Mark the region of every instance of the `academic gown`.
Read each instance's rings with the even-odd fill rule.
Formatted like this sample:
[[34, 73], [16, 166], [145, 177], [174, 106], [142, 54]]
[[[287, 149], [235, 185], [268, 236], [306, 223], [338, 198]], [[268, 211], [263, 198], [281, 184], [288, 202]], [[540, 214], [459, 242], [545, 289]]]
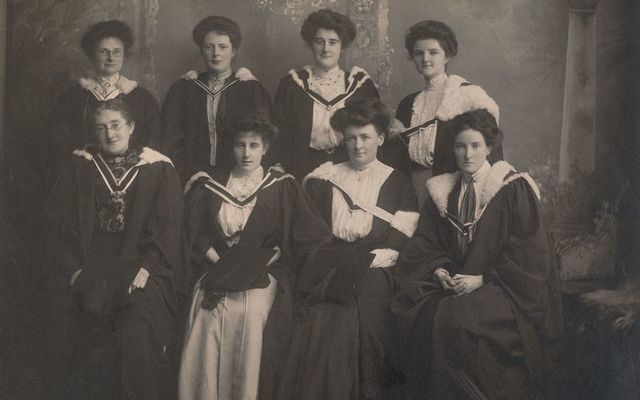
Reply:
[[[314, 169], [327, 161], [336, 162], [346, 161], [347, 157], [343, 146], [339, 146], [334, 152], [330, 153], [315, 150], [310, 148], [311, 135], [313, 120], [314, 100], [309, 93], [313, 91], [304, 89], [308, 86], [309, 72], [306, 68], [296, 71], [292, 70], [289, 74], [281, 79], [274, 101], [275, 109], [280, 133], [281, 153], [281, 159], [287, 171], [294, 175], [299, 182]], [[370, 77], [361, 68], [355, 67], [350, 72], [345, 74], [345, 87], [349, 88], [353, 81], [355, 90], [346, 97], [339, 96], [334, 99], [323, 99], [328, 106], [342, 108], [344, 105], [343, 100], [355, 100], [365, 98], [379, 99], [379, 94]], [[314, 93], [315, 97], [322, 98], [318, 94]]]
[[[116, 232], [103, 231], [97, 224], [97, 184], [102, 184], [101, 174], [92, 160], [96, 153], [83, 152], [66, 163], [48, 199], [44, 214], [48, 240], [47, 248], [56, 286], [52, 298], [53, 322], [51, 327], [53, 344], [60, 357], [71, 357], [65, 386], [59, 387], [62, 398], [115, 398], [119, 396], [132, 396], [137, 399], [152, 399], [171, 398], [171, 378], [169, 352], [176, 338], [177, 312], [177, 289], [184, 276], [181, 254], [182, 196], [177, 175], [165, 156], [146, 148], [140, 157], [145, 160], [124, 194], [126, 206], [124, 230]], [[130, 286], [141, 266], [150, 273], [145, 288], [129, 292]], [[83, 269], [73, 286], [69, 286], [71, 276], [77, 269]]]
[[[254, 334], [246, 346], [261, 346], [258, 394], [246, 392], [244, 378], [228, 371], [218, 371], [217, 378], [229, 376], [242, 387], [229, 398], [243, 398], [274, 399], [290, 340], [292, 317], [292, 291], [299, 269], [313, 260], [319, 253], [321, 247], [330, 243], [331, 234], [325, 223], [311, 209], [306, 195], [292, 176], [269, 169], [267, 186], [257, 192], [256, 202], [236, 245], [230, 248], [216, 218], [226, 195], [224, 189], [232, 170], [223, 166], [218, 166], [196, 174], [188, 183], [186, 202], [187, 213], [186, 222], [195, 280], [205, 275], [196, 285], [196, 294], [203, 282], [221, 292], [220, 306], [225, 306], [227, 301], [237, 302], [238, 295], [251, 298], [254, 290], [269, 288], [274, 277], [277, 282], [277, 292], [270, 308], [264, 331]], [[185, 346], [181, 370], [181, 385], [197, 385], [202, 389], [184, 388], [185, 397], [207, 394], [218, 399], [219, 389], [209, 387], [198, 367], [201, 362], [221, 366], [222, 360], [230, 357], [236, 360], [226, 365], [242, 363], [245, 357], [241, 354], [224, 354], [224, 349], [209, 350], [203, 347], [200, 351], [204, 354], [219, 354], [219, 358], [206, 360], [194, 346]], [[208, 335], [217, 335], [217, 319], [224, 318], [223, 333], [229, 330], [227, 325], [250, 326], [256, 310], [245, 308], [244, 315], [231, 315], [230, 310], [242, 314], [236, 306], [223, 310], [215, 310], [209, 322]], [[202, 323], [202, 313], [211, 313], [198, 305], [198, 309], [192, 309], [187, 326], [186, 341], [212, 342], [198, 337]], [[275, 246], [281, 250], [281, 258], [269, 267], [261, 254]], [[214, 265], [204, 256], [211, 246], [220, 256], [220, 260]], [[241, 339], [222, 337], [222, 344]], [[219, 183], [215, 193], [210, 189], [216, 186], [212, 181]], [[233, 323], [239, 319], [245, 323]]]
[[[298, 289], [300, 295], [293, 340], [286, 367], [280, 399], [303, 400], [338, 400], [379, 399], [382, 393], [392, 382], [388, 363], [391, 335], [389, 304], [394, 291], [393, 266], [384, 268], [369, 268], [374, 256], [369, 251], [376, 249], [401, 249], [412, 234], [418, 219], [417, 202], [409, 180], [399, 171], [393, 171], [379, 189], [377, 206], [394, 216], [391, 223], [374, 216], [372, 228], [368, 235], [351, 243], [334, 237], [334, 249], [311, 268], [301, 273]], [[332, 225], [333, 184], [315, 174], [320, 170], [326, 169], [328, 162], [309, 175], [305, 183], [305, 188], [327, 224]]]
[[[172, 85], [168, 92], [162, 107], [162, 116], [163, 128], [161, 150], [173, 160], [182, 182], [186, 182], [193, 174], [210, 165], [210, 145], [207, 109], [207, 93], [189, 78], [181, 78]], [[225, 80], [225, 86], [237, 80], [221, 92], [216, 115], [216, 133], [218, 138], [216, 152], [216, 164], [232, 165], [233, 151], [233, 143], [228, 130], [231, 125], [242, 119], [253, 117], [268, 121], [272, 120], [272, 105], [269, 95], [260, 82], [254, 79], [240, 80], [233, 74]], [[277, 161], [277, 144], [271, 144], [269, 160], [264, 160], [265, 165]], [[201, 73], [195, 78], [207, 86], [208, 78], [207, 73]]]
[[[94, 112], [101, 102], [90, 91], [78, 83], [68, 88], [58, 99], [49, 116], [43, 132], [49, 151], [51, 165], [60, 166], [63, 160], [70, 157], [73, 150], [82, 148], [86, 145], [95, 142], [95, 136], [92, 129]], [[133, 118], [136, 124], [134, 133], [131, 138], [130, 147], [135, 148], [141, 148], [146, 145], [159, 150], [157, 141], [161, 131], [160, 109], [158, 103], [150, 92], [142, 87], [137, 86], [127, 93], [122, 93], [116, 97], [127, 103], [133, 110]], [[55, 171], [53, 178], [57, 176]]]
[[[543, 225], [537, 188], [528, 175], [516, 173], [507, 162], [499, 162], [493, 165], [479, 200], [485, 208], [476, 225], [472, 240], [463, 259], [457, 252], [457, 229], [451, 219], [444, 216], [445, 211], [456, 218], [461, 185], [459, 173], [447, 174], [432, 178], [427, 184], [430, 196], [422, 211], [416, 234], [401, 252], [397, 270], [401, 289], [391, 305], [406, 343], [409, 356], [405, 360], [410, 367], [421, 368], [419, 379], [430, 380], [435, 398], [455, 398], [456, 391], [464, 390], [466, 395], [479, 389], [488, 399], [521, 399], [533, 393], [546, 400], [557, 397], [559, 345], [563, 325], [559, 283], [553, 252]], [[484, 276], [484, 285], [469, 294], [457, 297], [444, 293], [436, 283], [432, 273], [442, 266], [453, 276], [457, 273]], [[417, 398], [424, 398], [419, 384], [409, 392]], [[419, 360], [434, 360], [431, 370]]]
[[[497, 115], [497, 106], [479, 86], [471, 84], [459, 76], [451, 75], [448, 79], [443, 96], [436, 113], [438, 123], [433, 157], [432, 176], [455, 171], [457, 169], [453, 152], [448, 149], [453, 149], [453, 140], [451, 132], [451, 119], [464, 112], [480, 108], [486, 108]], [[411, 160], [409, 154], [407, 145], [399, 138], [395, 138], [384, 143], [381, 153], [381, 160], [391, 166], [402, 170], [409, 175], [416, 170], [425, 169], [426, 167]], [[411, 122], [415, 97], [422, 92], [418, 91], [405, 96], [399, 103], [396, 112], [396, 118], [408, 129], [412, 128]], [[497, 146], [488, 157], [488, 161], [492, 164], [503, 159], [503, 151], [502, 146]], [[469, 108], [470, 104], [474, 104], [473, 108]]]

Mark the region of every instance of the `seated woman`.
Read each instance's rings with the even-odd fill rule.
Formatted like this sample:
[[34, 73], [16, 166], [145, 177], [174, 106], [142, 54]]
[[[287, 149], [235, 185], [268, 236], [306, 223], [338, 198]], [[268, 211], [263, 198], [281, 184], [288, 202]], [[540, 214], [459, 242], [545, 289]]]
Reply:
[[132, 147], [149, 145], [155, 149], [161, 131], [160, 112], [158, 104], [150, 92], [139, 86], [137, 82], [126, 78], [120, 73], [134, 40], [130, 27], [121, 20], [100, 21], [91, 26], [83, 36], [81, 42], [82, 50], [95, 67], [95, 75], [85, 78], [81, 78], [77, 84], [70, 87], [61, 95], [53, 109], [47, 122], [45, 136], [53, 167], [58, 168], [63, 159], [70, 157], [72, 151], [93, 142], [94, 113], [97, 107], [105, 101], [117, 98], [127, 103], [132, 110], [132, 116], [136, 123], [136, 134], [132, 138]]
[[298, 288], [304, 296], [300, 312], [302, 318], [296, 327], [283, 382], [283, 392], [286, 399], [311, 400], [379, 399], [389, 377], [385, 375], [388, 352], [389, 304], [392, 297], [394, 285], [392, 273], [399, 251], [413, 234], [418, 218], [416, 199], [410, 182], [406, 176], [377, 160], [377, 152], [388, 129], [389, 117], [382, 104], [376, 101], [352, 101], [335, 113], [331, 120], [332, 128], [344, 135], [349, 161], [338, 164], [325, 163], [305, 177], [305, 187], [323, 218], [332, 229], [334, 242], [340, 259], [328, 257], [319, 265], [301, 274]]
[[305, 66], [298, 70], [291, 70], [288, 75], [282, 78], [275, 97], [275, 106], [282, 138], [282, 160], [287, 171], [291, 173], [300, 181], [311, 171], [327, 161], [341, 162], [346, 160], [342, 135], [331, 128], [330, 121], [332, 115], [350, 99], [365, 98], [379, 99], [379, 95], [373, 81], [362, 68], [354, 66], [347, 73], [340, 68], [339, 62], [342, 51], [352, 43], [356, 36], [356, 27], [348, 16], [327, 9], [323, 9], [310, 14], [303, 23], [300, 33], [310, 50], [313, 57], [313, 65]]
[[[427, 183], [429, 197], [422, 211], [416, 233], [401, 253], [397, 269], [401, 289], [391, 307], [399, 319], [401, 329], [408, 341], [406, 365], [415, 372], [409, 391], [417, 400], [425, 397], [427, 378], [436, 399], [454, 399], [462, 389], [471, 398], [505, 399], [554, 398], [554, 370], [562, 324], [559, 284], [554, 258], [543, 224], [537, 187], [528, 174], [516, 172], [507, 162], [499, 161], [492, 165], [486, 160], [492, 149], [499, 145], [502, 135], [492, 115], [484, 109], [462, 113], [453, 120], [454, 143], [452, 148], [459, 170], [432, 178]], [[433, 360], [435, 369], [429, 370], [429, 360]]]
[[179, 400], [200, 399], [242, 400], [275, 398], [275, 388], [289, 341], [291, 325], [291, 292], [292, 276], [300, 264], [311, 260], [322, 244], [330, 243], [330, 231], [321, 219], [311, 211], [301, 187], [292, 177], [273, 169], [264, 170], [260, 163], [276, 139], [276, 128], [269, 123], [257, 120], [245, 120], [237, 123], [228, 133], [233, 141], [234, 167], [218, 166], [197, 173], [188, 181], [186, 189], [186, 224], [192, 263], [201, 275], [195, 286], [187, 323], [179, 377]]
[[[396, 136], [385, 144], [383, 160], [396, 168], [400, 168], [411, 176], [420, 207], [424, 204], [427, 195], [424, 183], [430, 177], [446, 172], [452, 172], [456, 168], [448, 139], [450, 121], [471, 103], [482, 104], [482, 108], [489, 110], [498, 121], [498, 106], [480, 86], [472, 84], [460, 76], [446, 74], [448, 63], [458, 54], [458, 43], [454, 32], [442, 21], [426, 20], [418, 23], [409, 28], [405, 36], [405, 44], [409, 59], [413, 61], [417, 72], [426, 84], [422, 90], [412, 93], [403, 98], [397, 108], [393, 132], [401, 131], [400, 137]], [[502, 147], [496, 147], [488, 158], [491, 163], [502, 159]]]
[[[207, 71], [199, 74], [195, 71], [189, 71], [171, 86], [164, 101], [162, 112], [163, 132], [161, 149], [172, 158], [183, 183], [201, 169], [226, 162], [233, 165], [233, 139], [228, 130], [237, 120], [253, 117], [270, 120], [272, 111], [271, 100], [266, 90], [246, 68], [241, 68], [236, 71], [232, 70], [232, 62], [239, 49], [242, 38], [240, 28], [236, 22], [223, 16], [209, 16], [200, 21], [193, 30], [192, 37], [199, 50]], [[271, 144], [274, 151], [275, 144]]]
[[48, 200], [45, 215], [49, 230], [51, 258], [58, 266], [71, 302], [75, 305], [67, 319], [60, 315], [54, 316], [68, 323], [62, 330], [69, 332], [68, 339], [73, 352], [67, 389], [62, 398], [118, 398], [153, 399], [172, 398], [167, 383], [170, 378], [167, 350], [176, 339], [176, 288], [182, 278], [181, 260], [182, 196], [178, 178], [170, 162], [161, 154], [147, 148], [141, 150], [129, 145], [136, 128], [131, 108], [121, 99], [113, 99], [99, 104], [94, 115], [94, 129], [96, 145], [73, 152], [76, 156], [66, 164]]

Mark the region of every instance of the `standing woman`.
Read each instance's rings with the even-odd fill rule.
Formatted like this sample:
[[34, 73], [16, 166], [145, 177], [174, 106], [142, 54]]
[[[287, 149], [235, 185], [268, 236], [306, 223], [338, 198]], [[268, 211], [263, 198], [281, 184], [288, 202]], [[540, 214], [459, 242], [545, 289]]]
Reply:
[[200, 171], [189, 180], [186, 187], [186, 223], [192, 262], [200, 279], [196, 283], [187, 322], [179, 376], [179, 400], [231, 400], [273, 399], [288, 346], [291, 327], [291, 308], [292, 276], [301, 264], [311, 260], [321, 246], [330, 241], [331, 234], [322, 220], [312, 212], [302, 189], [292, 176], [273, 169], [264, 169], [260, 164], [276, 139], [276, 128], [269, 123], [257, 120], [246, 120], [240, 122], [228, 131], [233, 144], [232, 154], [235, 161], [233, 166], [220, 165]]
[[52, 168], [59, 166], [61, 160], [70, 156], [73, 150], [82, 148], [93, 141], [93, 116], [98, 106], [108, 100], [119, 98], [132, 109], [132, 116], [136, 122], [136, 134], [132, 138], [130, 147], [140, 149], [146, 145], [157, 148], [157, 138], [161, 129], [159, 105], [147, 90], [139, 86], [136, 81], [131, 80], [119, 74], [128, 55], [134, 40], [130, 27], [123, 22], [116, 20], [97, 22], [82, 37], [81, 46], [85, 54], [94, 65], [96, 75], [85, 78], [81, 78], [77, 84], [67, 89], [58, 100], [51, 113], [46, 126], [46, 138], [52, 158]]
[[180, 178], [184, 182], [201, 169], [210, 166], [214, 166], [225, 162], [233, 164], [233, 140], [228, 132], [229, 127], [241, 118], [257, 117], [266, 120], [270, 120], [272, 104], [268, 94], [264, 88], [246, 68], [241, 68], [235, 72], [232, 68], [232, 62], [240, 46], [242, 37], [238, 24], [230, 19], [222, 16], [209, 16], [200, 21], [193, 30], [192, 37], [199, 49], [207, 70], [199, 74], [195, 71], [189, 71], [171, 86], [164, 102], [162, 112], [163, 129], [162, 148], [175, 162]]
[[[409, 95], [402, 99], [397, 108], [396, 118], [401, 124], [396, 124], [401, 132], [399, 136], [388, 142], [384, 159], [393, 166], [402, 169], [410, 175], [421, 207], [426, 197], [425, 181], [432, 176], [455, 170], [455, 163], [449, 150], [451, 146], [449, 128], [451, 119], [461, 113], [460, 109], [470, 102], [481, 103], [498, 119], [498, 106], [481, 87], [470, 83], [460, 76], [446, 74], [448, 61], [457, 55], [458, 45], [454, 32], [441, 21], [425, 20], [414, 25], [405, 33], [405, 45], [411, 59], [414, 63], [417, 71], [425, 80], [425, 88]], [[502, 147], [494, 149], [488, 160], [492, 163], [502, 159]]]
[[172, 398], [171, 392], [168, 350], [175, 341], [178, 315], [176, 292], [183, 278], [181, 258], [182, 204], [181, 188], [176, 173], [167, 157], [146, 147], [141, 151], [130, 145], [137, 129], [131, 108], [121, 99], [111, 99], [100, 104], [93, 114], [95, 145], [74, 152], [75, 156], [66, 162], [46, 204], [45, 221], [49, 235], [49, 261], [55, 265], [62, 295], [62, 312], [54, 313], [54, 335], [66, 334], [64, 345], [56, 346], [56, 351], [70, 350], [68, 376], [61, 399], [105, 399], [126, 398], [155, 400]]
[[332, 128], [329, 121], [332, 115], [345, 104], [348, 99], [367, 98], [379, 99], [379, 95], [371, 79], [362, 68], [355, 66], [347, 73], [338, 66], [342, 51], [352, 43], [356, 36], [356, 29], [349, 17], [327, 9], [323, 9], [309, 15], [304, 22], [300, 32], [303, 39], [310, 48], [313, 59], [313, 65], [307, 65], [298, 70], [292, 70], [281, 81], [275, 97], [275, 105], [282, 138], [282, 160], [286, 169], [300, 181], [315, 168], [327, 161], [340, 162], [347, 160], [344, 151], [342, 134]]
[[543, 224], [538, 188], [528, 174], [518, 172], [504, 160], [490, 165], [487, 157], [500, 143], [502, 135], [493, 116], [484, 109], [462, 113], [452, 121], [453, 147], [457, 170], [431, 178], [427, 183], [429, 194], [414, 236], [401, 252], [397, 270], [400, 291], [392, 304], [408, 346], [409, 362], [405, 364], [414, 371], [414, 379], [409, 379], [411, 399], [425, 399], [429, 389], [435, 399], [481, 398], [496, 399], [555, 399], [557, 394], [559, 345], [563, 326], [559, 285], [554, 253]]
[[414, 232], [418, 219], [417, 204], [411, 183], [403, 173], [377, 161], [377, 152], [389, 127], [389, 117], [381, 103], [361, 100], [349, 102], [330, 119], [333, 128], [344, 135], [349, 161], [337, 164], [328, 162], [317, 168], [305, 178], [305, 188], [326, 222], [332, 229], [334, 245], [339, 248], [340, 260], [325, 259], [321, 268], [316, 267], [301, 274], [298, 287], [303, 296], [300, 315], [301, 319], [296, 327], [283, 382], [283, 398], [294, 400], [341, 400], [380, 399], [385, 385], [389, 380], [387, 364], [389, 353], [389, 306], [394, 289], [392, 273], [399, 252]]

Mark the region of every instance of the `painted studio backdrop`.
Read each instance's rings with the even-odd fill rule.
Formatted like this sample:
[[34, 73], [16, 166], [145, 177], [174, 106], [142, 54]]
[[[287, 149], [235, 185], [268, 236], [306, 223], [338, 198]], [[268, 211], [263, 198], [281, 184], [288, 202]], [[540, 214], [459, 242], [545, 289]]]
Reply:
[[[350, 16], [357, 26], [358, 36], [341, 61], [342, 67], [363, 66], [376, 83], [385, 103], [393, 110], [404, 96], [424, 86], [404, 48], [404, 31], [419, 20], [434, 19], [446, 22], [458, 36], [459, 54], [449, 62], [447, 73], [460, 75], [484, 88], [500, 106], [500, 124], [505, 134], [505, 158], [519, 170], [528, 171], [541, 186], [544, 209], [558, 252], [569, 310], [581, 309], [579, 294], [601, 288], [615, 288], [620, 276], [638, 275], [635, 263], [637, 214], [631, 218], [621, 217], [620, 205], [634, 204], [633, 187], [637, 187], [639, 127], [634, 115], [638, 114], [637, 44], [633, 38], [640, 37], [640, 2], [631, 0], [480, 0], [9, 0], [6, 9], [6, 79], [4, 83], [5, 124], [1, 144], [2, 210], [0, 304], [2, 347], [9, 346], [10, 352], [0, 351], [16, 367], [0, 378], [0, 398], [37, 398], [39, 377], [37, 366], [39, 359], [29, 335], [38, 329], [38, 314], [30, 300], [39, 288], [39, 268], [31, 250], [38, 225], [37, 217], [44, 194], [39, 188], [44, 183], [42, 135], [50, 133], [43, 124], [57, 97], [71, 82], [90, 73], [91, 68], [79, 45], [82, 34], [96, 21], [115, 18], [125, 21], [133, 28], [136, 41], [122, 74], [138, 81], [162, 103], [169, 86], [189, 69], [204, 70], [197, 46], [192, 42], [191, 29], [206, 15], [224, 15], [240, 23], [243, 40], [233, 66], [249, 68], [273, 96], [281, 76], [310, 62], [309, 50], [298, 34], [303, 18], [311, 12], [326, 6]], [[596, 376], [606, 377], [623, 392], [637, 388], [640, 365], [635, 365], [635, 379], [630, 344], [616, 341], [620, 332], [607, 331], [603, 336], [574, 333], [575, 351], [567, 356], [577, 372], [570, 386], [575, 399], [600, 398]], [[599, 349], [591, 360], [580, 358], [585, 348]], [[19, 397], [1, 394], [9, 386]], [[585, 322], [576, 317], [574, 331]]]

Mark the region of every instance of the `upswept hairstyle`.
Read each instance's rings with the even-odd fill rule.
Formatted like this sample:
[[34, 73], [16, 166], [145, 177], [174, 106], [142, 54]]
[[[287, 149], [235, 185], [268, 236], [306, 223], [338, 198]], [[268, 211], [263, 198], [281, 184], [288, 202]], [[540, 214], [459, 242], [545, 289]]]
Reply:
[[348, 16], [335, 12], [329, 9], [323, 9], [312, 13], [306, 18], [301, 27], [300, 35], [307, 44], [311, 45], [318, 30], [321, 28], [335, 31], [340, 39], [344, 48], [348, 47], [354, 40], [356, 36], [356, 27]]
[[220, 16], [209, 16], [200, 21], [194, 28], [192, 32], [192, 37], [194, 41], [198, 46], [202, 46], [205, 36], [210, 32], [216, 32], [219, 34], [228, 36], [232, 45], [233, 50], [237, 50], [240, 46], [242, 39], [242, 37], [239, 25], [234, 21], [226, 17]]
[[378, 99], [361, 99], [357, 100], [348, 101], [344, 107], [336, 111], [330, 120], [331, 127], [336, 131], [344, 133], [345, 129], [350, 126], [360, 127], [372, 124], [375, 128], [378, 134], [382, 136], [388, 133], [390, 122], [390, 116], [385, 106]]
[[457, 54], [458, 46], [456, 36], [449, 26], [442, 22], [433, 20], [426, 20], [418, 23], [409, 28], [405, 34], [405, 46], [410, 56], [412, 56], [415, 44], [417, 41], [427, 39], [433, 39], [437, 40], [448, 58], [455, 57]]
[[468, 129], [476, 130], [483, 135], [486, 145], [494, 148], [500, 145], [504, 136], [502, 131], [498, 126], [495, 119], [492, 114], [485, 109], [480, 109], [478, 110], [466, 112], [457, 116], [450, 121], [451, 131], [451, 143], [455, 143], [455, 137], [461, 132]]
[[229, 132], [234, 141], [241, 133], [248, 132], [252, 132], [260, 135], [263, 141], [266, 145], [270, 146], [276, 142], [278, 137], [278, 129], [271, 123], [262, 119], [251, 117], [253, 118], [242, 119], [233, 124], [230, 128]]
[[120, 39], [123, 43], [125, 54], [126, 56], [134, 42], [134, 38], [131, 28], [124, 22], [117, 20], [100, 21], [91, 26], [83, 36], [80, 43], [84, 53], [89, 59], [93, 59], [95, 48], [102, 39], [113, 37]]
[[108, 110], [111, 111], [120, 112], [124, 120], [129, 124], [134, 121], [133, 112], [132, 108], [124, 100], [117, 98], [104, 101], [99, 104], [93, 114], [93, 122], [100, 112]]

